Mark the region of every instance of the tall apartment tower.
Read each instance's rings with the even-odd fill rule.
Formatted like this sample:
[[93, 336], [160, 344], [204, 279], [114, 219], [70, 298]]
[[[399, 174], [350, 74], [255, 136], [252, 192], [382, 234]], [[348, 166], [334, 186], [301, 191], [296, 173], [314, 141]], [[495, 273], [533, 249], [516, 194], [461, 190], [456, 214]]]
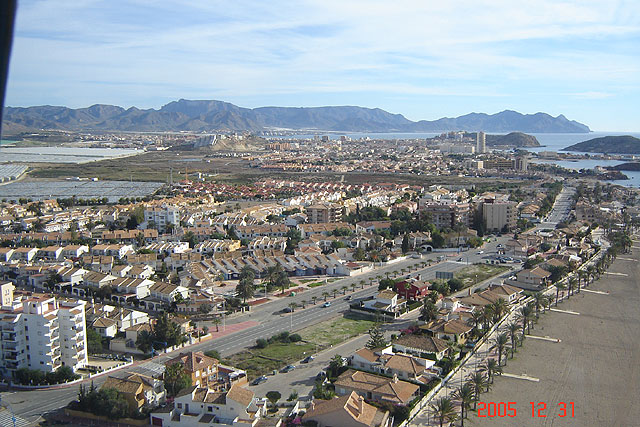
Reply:
[[75, 371], [87, 365], [88, 361], [87, 353], [85, 307], [86, 302], [82, 301], [75, 302], [57, 301], [55, 297], [38, 294], [13, 299], [13, 285], [5, 283], [0, 285], [3, 306], [0, 310], [0, 375], [4, 377], [11, 377], [14, 372], [21, 368], [40, 370], [46, 372], [54, 371], [61, 366], [68, 366]]
[[485, 153], [486, 151], [486, 136], [484, 132], [480, 131], [476, 133], [476, 153]]

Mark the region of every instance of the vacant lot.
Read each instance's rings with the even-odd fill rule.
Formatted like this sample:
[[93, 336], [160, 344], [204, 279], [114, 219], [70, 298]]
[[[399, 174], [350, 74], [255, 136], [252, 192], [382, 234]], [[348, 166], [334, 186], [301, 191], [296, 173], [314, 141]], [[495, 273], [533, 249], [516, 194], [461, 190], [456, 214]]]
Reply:
[[456, 273], [455, 274], [455, 278], [459, 279], [464, 283], [465, 287], [484, 281], [509, 270], [509, 267], [505, 266], [488, 264], [475, 264], [464, 268]]
[[273, 343], [262, 349], [254, 348], [235, 354], [224, 360], [224, 363], [246, 370], [250, 378], [252, 378], [269, 373], [274, 370], [279, 370], [289, 364], [297, 363], [306, 356], [328, 347], [345, 341], [353, 337], [365, 334], [373, 326], [374, 322], [369, 320], [360, 320], [342, 317], [338, 317], [309, 327], [298, 331], [304, 341], [295, 343]]

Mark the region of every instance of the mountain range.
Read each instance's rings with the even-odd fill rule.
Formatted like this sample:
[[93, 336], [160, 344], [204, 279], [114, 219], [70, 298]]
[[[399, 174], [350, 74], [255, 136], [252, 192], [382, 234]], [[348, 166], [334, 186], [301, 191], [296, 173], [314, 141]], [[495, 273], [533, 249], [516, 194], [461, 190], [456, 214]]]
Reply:
[[159, 109], [140, 109], [133, 107], [126, 109], [118, 106], [98, 104], [89, 107], [74, 109], [58, 106], [8, 107], [4, 110], [3, 130], [5, 134], [13, 134], [36, 129], [125, 131], [260, 131], [280, 129], [318, 131], [357, 132], [437, 132], [453, 130], [496, 132], [508, 132], [515, 131], [535, 133], [586, 133], [590, 131], [589, 127], [560, 115], [555, 117], [545, 113], [525, 114], [509, 110], [494, 114], [472, 113], [454, 118], [443, 118], [432, 121], [422, 120], [414, 122], [399, 114], [393, 114], [378, 108], [374, 109], [354, 106], [302, 107], [277, 107], [243, 108], [227, 102], [211, 100], [180, 100], [168, 103]]

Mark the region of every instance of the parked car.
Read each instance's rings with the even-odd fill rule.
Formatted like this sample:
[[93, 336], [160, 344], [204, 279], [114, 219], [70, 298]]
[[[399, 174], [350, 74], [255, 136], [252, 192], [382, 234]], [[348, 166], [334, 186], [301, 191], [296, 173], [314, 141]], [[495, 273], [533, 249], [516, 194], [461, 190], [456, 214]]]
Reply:
[[284, 313], [290, 313], [292, 312], [292, 308], [288, 307], [286, 307], [281, 311]]
[[267, 377], [263, 375], [253, 380], [252, 385], [258, 385], [262, 383], [267, 381], [268, 379]]
[[316, 380], [324, 380], [327, 376], [325, 371], [320, 371], [316, 376]]
[[285, 373], [289, 372], [295, 369], [296, 367], [293, 365], [287, 365], [286, 367], [282, 369], [282, 372]]
[[302, 363], [308, 363], [314, 360], [314, 356], [310, 355], [306, 357], [302, 360]]
[[346, 301], [351, 301], [353, 299], [352, 295], [350, 295], [346, 297], [345, 300]]
[[323, 305], [323, 307], [329, 307], [331, 306], [331, 302], [325, 302]]

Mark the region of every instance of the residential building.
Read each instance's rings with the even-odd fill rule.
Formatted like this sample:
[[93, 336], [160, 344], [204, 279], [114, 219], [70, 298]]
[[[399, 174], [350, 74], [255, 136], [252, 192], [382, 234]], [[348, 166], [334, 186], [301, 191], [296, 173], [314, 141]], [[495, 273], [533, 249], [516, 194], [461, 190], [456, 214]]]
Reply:
[[464, 344], [474, 328], [465, 322], [458, 319], [448, 320], [442, 319], [438, 319], [421, 326], [420, 329], [425, 331], [430, 335], [444, 341], [452, 341], [458, 344]]
[[151, 228], [156, 228], [162, 231], [166, 230], [168, 225], [174, 226], [180, 223], [180, 211], [177, 207], [171, 206], [164, 206], [160, 207], [150, 207], [145, 209], [144, 216], [147, 225], [155, 225], [155, 227], [148, 227]]
[[26, 296], [19, 295], [14, 299], [12, 284], [4, 284], [0, 286], [3, 303], [0, 320], [2, 357], [0, 361], [0, 371], [6, 378], [20, 368], [26, 368], [51, 372], [62, 366], [70, 366], [74, 371], [88, 364], [86, 337], [86, 325], [84, 311], [85, 301], [67, 301], [40, 294], [34, 294]]
[[218, 367], [219, 361], [214, 358], [209, 357], [200, 352], [191, 352], [187, 353], [182, 353], [178, 356], [169, 360], [165, 364], [166, 367], [170, 366], [176, 363], [181, 363], [184, 365], [185, 373], [191, 376], [192, 384], [203, 387], [212, 387], [217, 383], [218, 377]]
[[406, 405], [419, 395], [420, 386], [405, 381], [399, 380], [397, 376], [390, 378], [366, 372], [349, 369], [338, 377], [334, 383], [336, 394], [341, 395], [350, 394], [354, 392], [366, 399], [384, 402], [388, 402], [399, 405]]
[[475, 152], [479, 154], [487, 152], [486, 151], [486, 135], [484, 132], [480, 131], [476, 133], [476, 145]]
[[421, 212], [430, 216], [432, 223], [437, 227], [441, 229], [452, 229], [459, 224], [468, 227], [470, 219], [470, 204], [466, 202], [432, 202], [422, 203], [422, 199], [420, 199], [421, 205]]
[[389, 412], [380, 409], [366, 403], [363, 397], [354, 392], [347, 394], [347, 395], [329, 400], [314, 400], [302, 419], [303, 423], [311, 422], [315, 422], [318, 427], [393, 427], [393, 417], [389, 417]]
[[516, 280], [507, 280], [504, 282], [510, 285], [529, 290], [540, 290], [544, 288], [551, 275], [551, 273], [537, 266], [532, 269], [524, 269], [516, 273]]
[[516, 202], [508, 201], [497, 201], [493, 199], [486, 199], [482, 204], [482, 214], [485, 225], [487, 231], [507, 231], [513, 229], [516, 225], [518, 212]]
[[417, 355], [421, 357], [435, 360], [439, 360], [446, 355], [448, 347], [447, 342], [433, 336], [413, 334], [403, 335], [393, 342], [392, 345], [394, 351], [409, 354]]
[[306, 211], [309, 223], [315, 224], [322, 223], [334, 223], [342, 221], [343, 211], [343, 206], [333, 203], [325, 203], [323, 204], [316, 204], [306, 207]]
[[159, 379], [136, 373], [128, 375], [124, 378], [109, 377], [105, 383], [101, 387], [101, 389], [108, 388], [115, 388], [127, 401], [131, 410], [138, 410], [142, 408], [154, 408], [165, 402], [166, 395], [163, 381]]
[[170, 427], [185, 426], [196, 427], [210, 425], [218, 427], [228, 426], [241, 427], [254, 427], [266, 413], [267, 400], [256, 398], [253, 392], [237, 385], [233, 385], [228, 391], [217, 392], [211, 389], [193, 386], [183, 390], [175, 397], [173, 405], [163, 410], [154, 411], [150, 415], [150, 424], [154, 426]]

